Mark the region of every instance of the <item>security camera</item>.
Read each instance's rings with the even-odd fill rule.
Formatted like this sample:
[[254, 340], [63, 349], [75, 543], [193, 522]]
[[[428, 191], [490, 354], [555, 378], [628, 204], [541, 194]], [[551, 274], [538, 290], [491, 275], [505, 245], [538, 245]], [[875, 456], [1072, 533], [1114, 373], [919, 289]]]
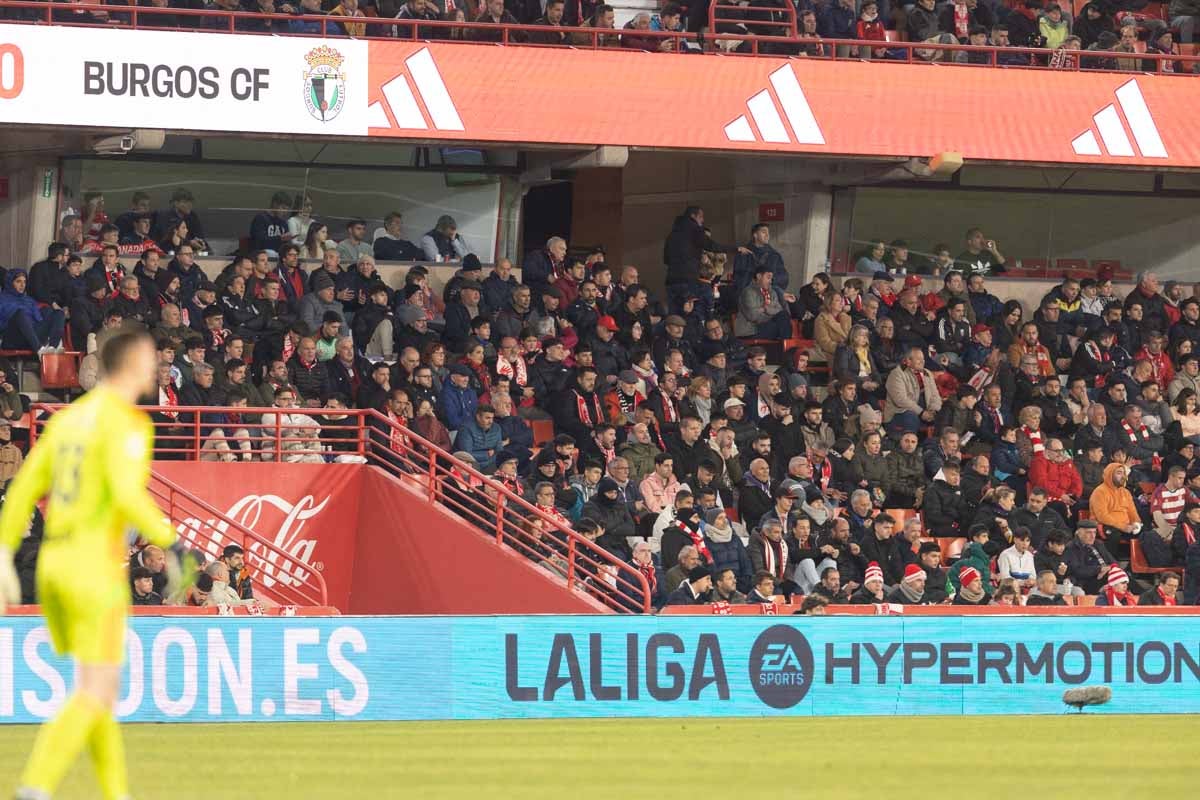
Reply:
[[138, 129], [127, 133], [95, 139], [92, 144], [93, 152], [100, 155], [123, 155], [134, 150], [158, 150], [162, 148], [165, 138], [165, 132], [161, 130], [147, 129]]

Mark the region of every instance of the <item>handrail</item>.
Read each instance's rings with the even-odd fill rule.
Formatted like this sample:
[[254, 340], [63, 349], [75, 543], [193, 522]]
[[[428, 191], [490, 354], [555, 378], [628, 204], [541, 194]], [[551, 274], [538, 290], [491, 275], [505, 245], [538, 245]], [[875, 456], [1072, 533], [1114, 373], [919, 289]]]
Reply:
[[[673, 43], [669, 49], [680, 52], [685, 44], [710, 45], [725, 42], [749, 46], [748, 52], [729, 52], [717, 46], [711, 49], [723, 55], [775, 56], [802, 55], [833, 61], [859, 60], [859, 49], [903, 51], [904, 59], [873, 59], [870, 63], [931, 63], [971, 66], [1002, 66], [1007, 69], [1046, 69], [1034, 57], [1046, 58], [1055, 51], [1044, 48], [982, 46], [920, 42], [800, 37], [793, 9], [789, 24], [748, 20], [737, 23], [789, 28], [790, 36], [775, 36], [708, 32], [700, 35], [687, 32], [481, 22], [317, 15], [293, 15], [207, 9], [161, 8], [149, 6], [109, 6], [96, 3], [58, 3], [41, 0], [0, 0], [0, 8], [30, 10], [30, 19], [4, 19], [4, 24], [47, 24], [65, 26], [106, 26], [153, 30], [285, 36], [327, 36], [377, 40], [437, 41], [444, 43], [483, 43], [540, 47], [607, 48], [623, 41], [654, 40]], [[1114, 71], [1082, 63], [1099, 59], [1137, 60], [1138, 69], [1117, 72], [1143, 72], [1140, 65], [1152, 61], [1156, 66], [1155, 74], [1192, 75], [1191, 69], [1162, 72], [1163, 61], [1179, 65], [1200, 63], [1200, 55], [1078, 50], [1071, 52], [1070, 62], [1056, 69], [1071, 71]], [[281, 29], [291, 22], [313, 23], [318, 31], [247, 30], [244, 23], [279, 22]], [[179, 19], [221, 20], [219, 27], [188, 27], [153, 23], [155, 16]], [[525, 42], [530, 34], [545, 34], [552, 31], [568, 35], [566, 45]], [[942, 59], [957, 53], [987, 53], [986, 63], [956, 62]], [[999, 55], [1027, 56], [1031, 64], [998, 64]], [[781, 8], [744, 7], [744, 12], [751, 15], [785, 11]], [[362, 26], [363, 36], [348, 36], [343, 30], [343, 25]], [[622, 50], [641, 50], [641, 45], [620, 44]], [[92, 12], [104, 15], [104, 19], [91, 19]], [[851, 54], [838, 55], [838, 48], [848, 49]], [[728, 18], [716, 18], [715, 22], [730, 23]], [[90, 19], [71, 20], [70, 14]], [[923, 57], [921, 53], [932, 53], [937, 57]]]
[[[379, 412], [371, 409], [279, 408], [237, 408], [243, 419], [234, 426], [215, 422], [212, 417], [230, 413], [229, 407], [142, 406], [155, 424], [155, 458], [183, 460], [238, 460], [243, 443], [261, 461], [323, 463], [330, 457], [344, 456], [380, 468], [458, 515], [496, 541], [562, 578], [569, 590], [580, 591], [608, 608], [625, 612], [650, 612], [652, 599], [648, 581], [641, 572], [537, 508], [518, 494]], [[344, 449], [330, 451], [306, 422], [283, 422], [286, 416], [345, 416], [343, 432], [352, 436], [339, 440]], [[33, 403], [29, 410], [31, 444], [60, 404]], [[268, 573], [294, 565], [295, 556], [274, 548], [265, 563]], [[264, 415], [273, 415], [273, 421], [251, 421]], [[251, 531], [253, 541], [265, 541]]]

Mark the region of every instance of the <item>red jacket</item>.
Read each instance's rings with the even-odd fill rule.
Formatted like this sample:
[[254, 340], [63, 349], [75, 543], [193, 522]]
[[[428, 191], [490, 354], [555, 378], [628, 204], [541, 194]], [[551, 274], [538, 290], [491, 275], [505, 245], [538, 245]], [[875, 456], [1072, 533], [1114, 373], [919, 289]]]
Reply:
[[1069, 494], [1078, 501], [1082, 499], [1083, 487], [1081, 477], [1073, 461], [1069, 460], [1058, 463], [1052, 462], [1041, 453], [1037, 453], [1032, 460], [1029, 473], [1029, 487], [1046, 489], [1049, 501], [1057, 500], [1065, 494]]

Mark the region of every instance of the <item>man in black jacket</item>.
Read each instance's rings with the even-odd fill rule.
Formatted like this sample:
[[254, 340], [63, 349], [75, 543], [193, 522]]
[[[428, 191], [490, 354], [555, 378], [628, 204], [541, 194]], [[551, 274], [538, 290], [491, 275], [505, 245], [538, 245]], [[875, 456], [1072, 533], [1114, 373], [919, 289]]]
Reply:
[[1047, 493], [1044, 488], [1036, 487], [1030, 490], [1025, 506], [1013, 510], [1009, 517], [1010, 528], [1027, 527], [1032, 533], [1032, 545], [1035, 551], [1040, 551], [1047, 536], [1053, 531], [1059, 531], [1069, 535], [1069, 529], [1065, 521], [1057, 511], [1047, 506]]
[[862, 558], [867, 562], [876, 562], [884, 572], [885, 583], [890, 586], [898, 583], [904, 576], [904, 560], [900, 549], [901, 544], [893, 534], [895, 519], [890, 515], [885, 513], [879, 515], [874, 519], [873, 524], [860, 544]]
[[712, 240], [704, 225], [704, 210], [697, 206], [688, 206], [680, 216], [676, 218], [664, 244], [663, 260], [666, 267], [666, 287], [670, 311], [674, 313], [682, 313], [685, 300], [691, 295], [698, 280], [701, 257], [704, 252], [724, 252], [731, 255], [738, 253], [750, 255], [748, 248], [720, 244]]
[[702, 605], [709, 602], [709, 596], [712, 585], [712, 580], [709, 567], [701, 564], [692, 568], [688, 573], [687, 580], [683, 581], [667, 598], [665, 605]]
[[1098, 594], [1105, 586], [1109, 569], [1116, 561], [1103, 544], [1097, 540], [1097, 523], [1092, 520], [1080, 520], [1075, 537], [1066, 547], [1064, 555], [1072, 581], [1090, 595]]
[[945, 478], [934, 481], [925, 493], [922, 507], [926, 527], [933, 536], [959, 536], [962, 524], [966, 518], [965, 513], [965, 504], [960, 487], [960, 467], [958, 462], [945, 462], [940, 469]]

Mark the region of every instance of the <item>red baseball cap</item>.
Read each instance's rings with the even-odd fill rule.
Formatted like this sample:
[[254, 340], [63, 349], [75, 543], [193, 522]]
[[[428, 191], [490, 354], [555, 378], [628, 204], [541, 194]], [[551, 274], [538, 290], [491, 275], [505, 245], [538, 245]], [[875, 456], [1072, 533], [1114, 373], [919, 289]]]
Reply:
[[613, 332], [619, 331], [619, 328], [613, 317], [608, 315], [598, 317], [597, 325], [602, 326]]

